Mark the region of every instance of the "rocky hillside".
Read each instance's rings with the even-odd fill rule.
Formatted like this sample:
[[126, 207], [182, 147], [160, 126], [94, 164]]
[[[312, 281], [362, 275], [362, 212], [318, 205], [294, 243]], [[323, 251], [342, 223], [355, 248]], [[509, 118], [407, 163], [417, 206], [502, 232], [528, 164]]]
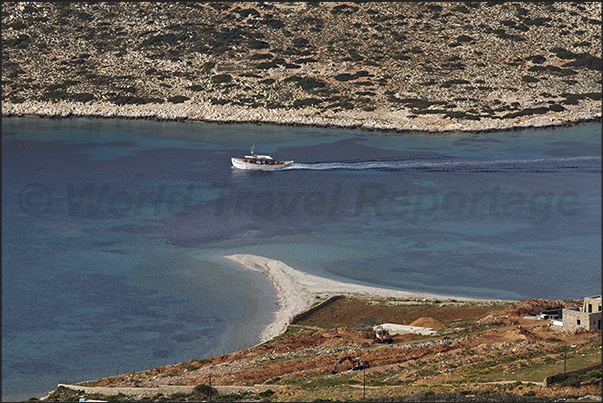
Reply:
[[389, 130], [423, 130], [432, 131], [473, 130], [554, 125], [601, 118], [601, 3], [567, 2], [456, 2], [444, 3], [422, 2], [313, 2], [101, 3], [15, 2], [2, 4], [2, 99], [4, 116], [31, 114], [42, 116], [114, 116], [215, 121], [238, 121], [327, 125]]
[[[373, 300], [344, 298], [323, 306], [289, 328], [287, 333], [265, 343], [230, 354], [192, 360], [172, 365], [61, 387], [47, 397], [46, 401], [66, 401], [79, 397], [112, 401], [207, 401], [210, 389], [213, 401], [479, 401], [563, 401], [567, 400], [600, 401], [601, 385], [601, 331], [568, 331], [545, 320], [527, 319], [513, 312], [537, 311], [543, 308], [574, 306], [579, 301], [552, 301], [531, 299], [517, 302], [449, 302], [409, 300]], [[415, 324], [438, 323], [438, 334], [427, 336], [409, 333], [393, 335], [391, 344], [376, 343], [372, 327], [374, 323], [390, 322]], [[361, 358], [364, 366], [355, 370], [352, 362], [341, 358]], [[563, 376], [564, 364], [568, 375]], [[579, 374], [571, 372], [576, 370], [584, 370]]]

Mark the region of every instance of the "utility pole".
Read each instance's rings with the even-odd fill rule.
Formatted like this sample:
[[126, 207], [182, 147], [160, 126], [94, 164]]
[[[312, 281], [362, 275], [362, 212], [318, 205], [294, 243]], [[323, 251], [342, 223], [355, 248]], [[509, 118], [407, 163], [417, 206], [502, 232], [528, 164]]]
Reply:
[[365, 368], [363, 368], [363, 401], [366, 398], [365, 393]]
[[211, 382], [211, 372], [209, 375], [209, 401], [211, 402], [212, 389]]
[[566, 366], [567, 350], [567, 346], [565, 346], [564, 353], [564, 380], [566, 380]]

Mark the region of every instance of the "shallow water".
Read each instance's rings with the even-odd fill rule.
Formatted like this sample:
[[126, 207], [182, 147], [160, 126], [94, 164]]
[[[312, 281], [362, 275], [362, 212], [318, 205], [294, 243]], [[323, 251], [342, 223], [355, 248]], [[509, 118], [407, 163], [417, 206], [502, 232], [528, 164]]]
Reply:
[[[225, 254], [252, 253], [279, 260], [308, 272], [350, 282], [447, 295], [508, 299], [539, 298], [577, 298], [601, 293], [601, 124], [507, 133], [440, 135], [376, 133], [352, 130], [242, 125], [222, 125], [120, 120], [54, 120], [3, 118], [2, 231], [3, 399], [24, 399], [45, 394], [61, 382], [78, 382], [228, 352], [253, 345], [276, 306], [271, 288], [262, 276], [219, 258]], [[228, 157], [244, 155], [255, 142], [259, 153], [296, 161], [290, 169], [272, 173], [233, 171]]]

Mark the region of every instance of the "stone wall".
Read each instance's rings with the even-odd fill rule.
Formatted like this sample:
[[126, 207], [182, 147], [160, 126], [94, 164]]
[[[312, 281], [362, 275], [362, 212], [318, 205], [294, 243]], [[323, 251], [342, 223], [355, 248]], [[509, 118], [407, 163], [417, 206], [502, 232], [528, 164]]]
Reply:
[[581, 307], [564, 308], [562, 317], [563, 323], [563, 327], [569, 330], [585, 329], [586, 330], [601, 330], [601, 325], [602, 313], [598, 312], [590, 313], [581, 311]]
[[[64, 387], [76, 390], [80, 390], [87, 394], [116, 395], [120, 393], [129, 396], [152, 397], [158, 394], [171, 395], [177, 393], [190, 394], [196, 386], [172, 385], [161, 385], [152, 388], [144, 387], [96, 387], [65, 384], [58, 384], [58, 387]], [[219, 394], [228, 394], [246, 392], [260, 393], [269, 389], [275, 389], [279, 387], [274, 385], [237, 386], [236, 386], [211, 386], [217, 390]]]
[[595, 297], [588, 297], [584, 298], [583, 308], [582, 311], [588, 313], [592, 313], [601, 312], [602, 310], [602, 300], [601, 296], [597, 296]]
[[[593, 370], [600, 369], [601, 367], [601, 363], [596, 365], [585, 368], [579, 369], [580, 370], [568, 371], [567, 370], [566, 375], [577, 374], [584, 374]], [[552, 380], [553, 376], [549, 376], [544, 379], [543, 383], [545, 386], [549, 386], [552, 384]]]

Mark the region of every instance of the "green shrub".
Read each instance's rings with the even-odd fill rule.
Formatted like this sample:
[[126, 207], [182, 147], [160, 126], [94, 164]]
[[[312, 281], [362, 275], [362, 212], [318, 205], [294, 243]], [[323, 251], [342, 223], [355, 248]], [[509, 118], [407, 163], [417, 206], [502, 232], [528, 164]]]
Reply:
[[533, 72], [544, 72], [548, 70], [547, 67], [536, 65], [538, 66], [533, 66], [528, 69], [528, 71]]
[[23, 49], [27, 48], [30, 44], [31, 43], [31, 39], [28, 35], [24, 34], [20, 34], [17, 38], [7, 39], [3, 41], [3, 46], [5, 49], [10, 48], [16, 48]]
[[594, 370], [584, 374], [579, 374], [573, 373], [569, 374], [559, 373], [549, 378], [549, 382], [552, 384], [556, 384], [562, 386], [579, 387], [582, 382], [588, 381], [594, 379], [600, 379], [601, 375], [601, 370]]
[[547, 26], [547, 22], [551, 21], [551, 18], [547, 17], [539, 17], [531, 19], [532, 18], [527, 17], [523, 19], [523, 23], [527, 25], [540, 26]]
[[528, 76], [522, 76], [522, 81], [528, 83], [532, 83], [539, 82], [540, 80], [534, 77]]
[[309, 43], [309, 41], [305, 38], [298, 37], [293, 39], [292, 44], [294, 46], [297, 48], [303, 48], [308, 47]]
[[411, 57], [403, 53], [399, 53], [392, 56], [393, 59], [395, 60], [399, 60], [403, 61], [410, 60], [411, 58]]
[[323, 101], [322, 100], [315, 98], [307, 98], [303, 99], [294, 100], [293, 107], [298, 108], [299, 108], [316, 105], [321, 103]]
[[9, 99], [11, 103], [17, 104], [19, 103], [23, 103], [25, 102], [25, 98], [22, 97], [17, 95], [11, 95]]
[[252, 49], [265, 49], [270, 47], [269, 43], [264, 41], [258, 40], [254, 38], [251, 38], [248, 42], [248, 46]]
[[305, 77], [300, 80], [297, 83], [302, 89], [307, 91], [316, 88], [321, 88], [325, 87], [326, 84], [322, 80], [316, 79], [312, 77]]
[[391, 102], [397, 103], [401, 103], [409, 107], [419, 109], [426, 109], [434, 105], [446, 105], [447, 102], [443, 101], [430, 101], [421, 99], [411, 98], [403, 98], [405, 99], [398, 98], [392, 95], [387, 99]]
[[572, 46], [577, 47], [589, 47], [591, 44], [592, 43], [587, 41], [583, 41], [581, 42], [577, 42], [572, 45]]
[[64, 387], [60, 385], [56, 390], [51, 393], [46, 400], [49, 401], [58, 401], [63, 402], [74, 401], [78, 401], [80, 396], [85, 392], [82, 390], [76, 390], [69, 388]]
[[272, 59], [273, 57], [273, 55], [269, 53], [256, 53], [258, 54], [254, 54], [249, 57], [250, 60], [257, 60]]
[[455, 11], [460, 12], [466, 14], [468, 14], [470, 12], [468, 8], [467, 7], [463, 5], [459, 5], [459, 6], [452, 8], [451, 11]]
[[214, 388], [206, 384], [199, 384], [193, 389], [193, 393], [199, 395], [209, 396], [210, 394], [213, 396], [217, 395], [219, 392]]
[[317, 62], [317, 60], [313, 58], [309, 57], [311, 58], [304, 58], [296, 60], [295, 59], [295, 63], [312, 63]]
[[139, 97], [123, 95], [121, 95], [114, 98], [113, 101], [116, 105], [134, 104], [138, 105], [142, 104], [155, 103], [163, 103], [164, 101], [163, 99], [150, 97], [150, 98]]
[[210, 102], [213, 105], [224, 105], [230, 103], [230, 100], [224, 99], [220, 99], [212, 98]]
[[342, 4], [337, 6], [336, 6], [331, 9], [331, 13], [334, 15], [343, 14], [347, 14], [347, 15], [351, 14], [355, 12], [360, 8], [355, 6], [350, 6], [346, 4]]
[[362, 328], [368, 328], [383, 323], [382, 319], [371, 315], [367, 315], [369, 316], [364, 316], [358, 317], [354, 319], [354, 323], [358, 326]]
[[200, 85], [193, 85], [186, 87], [186, 88], [192, 91], [202, 91], [207, 88], [205, 87], [207, 86]]
[[537, 55], [533, 56], [530, 56], [525, 59], [528, 60], [536, 64], [541, 64], [545, 62], [546, 60], [546, 58], [542, 55]]
[[226, 73], [227, 74], [222, 74], [213, 76], [210, 80], [214, 83], [227, 83], [232, 81], [232, 77], [231, 75]]
[[582, 53], [580, 54], [574, 56], [576, 56], [574, 61], [565, 64], [566, 67], [584, 67], [591, 70], [602, 71], [602, 58], [594, 56], [587, 53]]
[[522, 116], [537, 114], [544, 114], [548, 112], [550, 108], [546, 107], [541, 107], [537, 108], [528, 108], [517, 112], [509, 113], [504, 115], [503, 118], [513, 118], [517, 117]]
[[554, 75], [563, 76], [567, 76], [576, 75], [577, 73], [577, 72], [571, 69], [565, 68], [567, 69], [561, 69], [557, 72], [554, 73]]
[[216, 63], [214, 62], [207, 62], [203, 64], [201, 68], [201, 71], [206, 73], [210, 71], [215, 67]]
[[559, 112], [567, 109], [562, 106], [562, 105], [557, 104], [553, 104], [549, 106], [550, 111]]
[[239, 15], [243, 18], [245, 18], [249, 16], [250, 15], [259, 16], [260, 14], [259, 12], [254, 9], [250, 8], [248, 9], [244, 9], [240, 11], [239, 10]]
[[359, 61], [364, 59], [364, 57], [359, 54], [355, 51], [353, 50], [349, 50], [349, 55], [351, 59], [351, 60], [355, 61]]
[[190, 99], [189, 97], [183, 96], [175, 96], [173, 97], [167, 98], [168, 102], [176, 104], [178, 103], [182, 103], [185, 101]]
[[259, 63], [255, 66], [257, 69], [261, 69], [265, 70], [278, 67], [278, 65], [273, 61], [269, 61], [271, 62], [263, 62]]
[[348, 81], [356, 79], [356, 76], [347, 73], [343, 73], [335, 76], [334, 78], [339, 81]]
[[165, 34], [159, 34], [148, 38], [143, 41], [142, 44], [143, 47], [154, 46], [164, 46], [166, 45], [173, 46], [178, 44], [179, 41], [183, 43], [188, 40], [188, 35], [185, 33], [179, 33], [177, 34], [169, 32]]
[[265, 25], [275, 29], [279, 29], [283, 27], [285, 25], [282, 21], [275, 19], [271, 17], [267, 17], [262, 20], [259, 22]]
[[562, 101], [562, 103], [576, 105], [580, 99], [589, 98], [593, 100], [601, 100], [601, 93], [591, 93], [575, 94], [563, 93], [560, 95], [566, 99]]
[[185, 397], [186, 396], [185, 394], [180, 392], [175, 392], [177, 393], [174, 393], [169, 396], [171, 401], [177, 401]]
[[561, 59], [574, 59], [577, 55], [570, 51], [563, 49], [564, 48], [555, 47], [550, 50], [551, 52], [555, 54]]
[[80, 102], [84, 103], [92, 100], [96, 98], [91, 94], [89, 93], [78, 93], [71, 96], [72, 100], [76, 102]]
[[458, 36], [456, 39], [456, 41], [460, 43], [465, 42], [470, 42], [475, 40], [471, 37], [463, 34], [463, 35]]
[[462, 79], [452, 79], [454, 80], [449, 80], [442, 83], [441, 86], [443, 88], [449, 88], [453, 85], [470, 84], [470, 82], [466, 80]]
[[302, 80], [302, 77], [295, 75], [288, 77], [283, 80], [284, 83], [294, 82], [298, 82]]
[[504, 29], [497, 29], [492, 31], [495, 35], [501, 39], [505, 40], [524, 41], [526, 41], [524, 37], [520, 35], [516, 35], [507, 33]]
[[258, 396], [263, 398], [267, 398], [276, 393], [270, 389], [266, 389], [268, 390], [258, 393]]
[[354, 104], [348, 100], [342, 100], [333, 104], [329, 105], [329, 107], [334, 109], [339, 108], [349, 110], [354, 109]]

